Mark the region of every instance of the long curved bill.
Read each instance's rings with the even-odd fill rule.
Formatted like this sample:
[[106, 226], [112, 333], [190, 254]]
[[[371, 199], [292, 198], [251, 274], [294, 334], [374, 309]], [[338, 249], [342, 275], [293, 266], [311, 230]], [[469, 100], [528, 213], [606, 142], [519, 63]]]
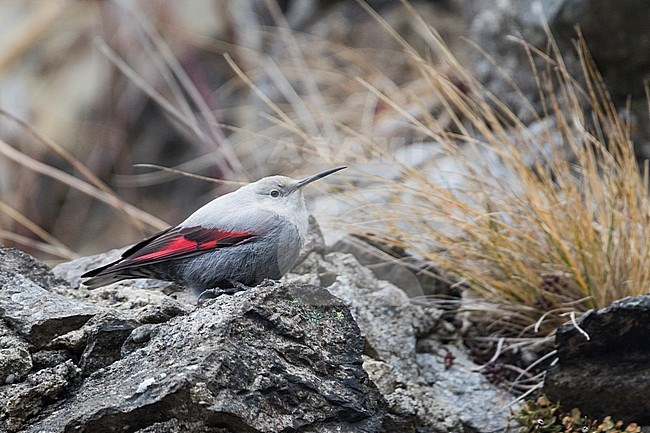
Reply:
[[298, 181], [295, 187], [295, 191], [313, 182], [323, 178], [341, 170], [347, 168], [347, 166], [341, 166], [335, 168], [326, 170]]

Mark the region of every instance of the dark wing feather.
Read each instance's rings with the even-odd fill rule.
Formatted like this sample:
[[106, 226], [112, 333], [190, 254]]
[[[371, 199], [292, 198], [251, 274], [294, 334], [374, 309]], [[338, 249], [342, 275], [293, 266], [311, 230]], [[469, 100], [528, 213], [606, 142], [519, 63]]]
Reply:
[[234, 246], [254, 239], [254, 233], [239, 231], [227, 231], [214, 228], [208, 229], [201, 227], [173, 227], [144, 240], [125, 251], [120, 259], [109, 264], [85, 273], [81, 278], [95, 277], [105, 272], [115, 273], [129, 268], [143, 266], [170, 260], [174, 260], [191, 256], [215, 249]]

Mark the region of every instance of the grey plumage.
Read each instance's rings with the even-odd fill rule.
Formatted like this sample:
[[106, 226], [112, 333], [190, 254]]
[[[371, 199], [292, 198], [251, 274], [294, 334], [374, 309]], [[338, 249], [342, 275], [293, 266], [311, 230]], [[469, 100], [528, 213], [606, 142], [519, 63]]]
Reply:
[[289, 271], [298, 257], [301, 248], [304, 242], [304, 238], [296, 227], [286, 221], [278, 220], [277, 224], [264, 235], [260, 236], [253, 242], [249, 242], [229, 248], [219, 249], [193, 257], [181, 260], [172, 265], [170, 278], [188, 286], [202, 289], [209, 288], [230, 286], [235, 281], [248, 286], [254, 286], [266, 279], [279, 279]]
[[180, 224], [157, 234], [135, 245], [126, 251], [119, 260], [88, 272], [81, 277], [88, 279], [83, 283], [91, 289], [118, 281], [131, 278], [152, 278], [176, 282], [199, 293], [209, 289], [231, 287], [234, 283], [253, 287], [266, 279], [278, 279], [288, 272], [295, 263], [307, 235], [308, 216], [301, 187], [346, 167], [338, 167], [301, 180], [296, 180], [283, 176], [270, 176], [245, 186], [232, 193], [217, 198], [196, 211]]

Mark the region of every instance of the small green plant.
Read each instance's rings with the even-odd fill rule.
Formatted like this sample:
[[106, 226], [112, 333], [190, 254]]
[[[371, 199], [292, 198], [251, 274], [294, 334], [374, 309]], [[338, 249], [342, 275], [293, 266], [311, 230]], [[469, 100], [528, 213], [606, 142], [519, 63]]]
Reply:
[[580, 409], [574, 408], [568, 413], [564, 413], [559, 403], [552, 403], [544, 394], [536, 400], [532, 400], [526, 401], [518, 412], [511, 417], [520, 424], [519, 433], [543, 432], [554, 433], [558, 432], [565, 433], [571, 433], [575, 432], [584, 433], [595, 433], [599, 432], [616, 433], [640, 433], [641, 429], [636, 423], [632, 423], [623, 429], [623, 422], [619, 420], [615, 424], [608, 415], [601, 423], [582, 415]]

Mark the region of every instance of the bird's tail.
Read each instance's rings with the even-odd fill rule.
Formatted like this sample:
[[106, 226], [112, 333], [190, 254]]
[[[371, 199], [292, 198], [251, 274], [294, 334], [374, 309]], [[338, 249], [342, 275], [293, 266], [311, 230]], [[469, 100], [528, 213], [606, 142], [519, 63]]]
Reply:
[[87, 280], [81, 282], [89, 289], [94, 289], [114, 283], [124, 279], [133, 278], [138, 278], [135, 276], [131, 276], [127, 273], [116, 271], [112, 271], [111, 269], [117, 262], [113, 262], [87, 272], [80, 277]]
[[115, 274], [110, 273], [108, 274], [102, 275], [88, 279], [89, 280], [82, 281], [83, 285], [90, 289], [96, 289], [100, 287], [104, 286], [129, 278], [136, 278], [132, 277]]
[[160, 276], [152, 268], [140, 268], [114, 269], [113, 266], [118, 262], [114, 262], [92, 270], [80, 276], [81, 278], [86, 280], [81, 283], [90, 289], [94, 289], [126, 279], [151, 278], [159, 278]]
[[106, 271], [115, 263], [109, 263], [109, 264], [96, 268], [81, 275], [81, 278], [86, 280], [81, 282], [90, 289], [95, 289], [121, 280], [125, 278], [114, 272]]

